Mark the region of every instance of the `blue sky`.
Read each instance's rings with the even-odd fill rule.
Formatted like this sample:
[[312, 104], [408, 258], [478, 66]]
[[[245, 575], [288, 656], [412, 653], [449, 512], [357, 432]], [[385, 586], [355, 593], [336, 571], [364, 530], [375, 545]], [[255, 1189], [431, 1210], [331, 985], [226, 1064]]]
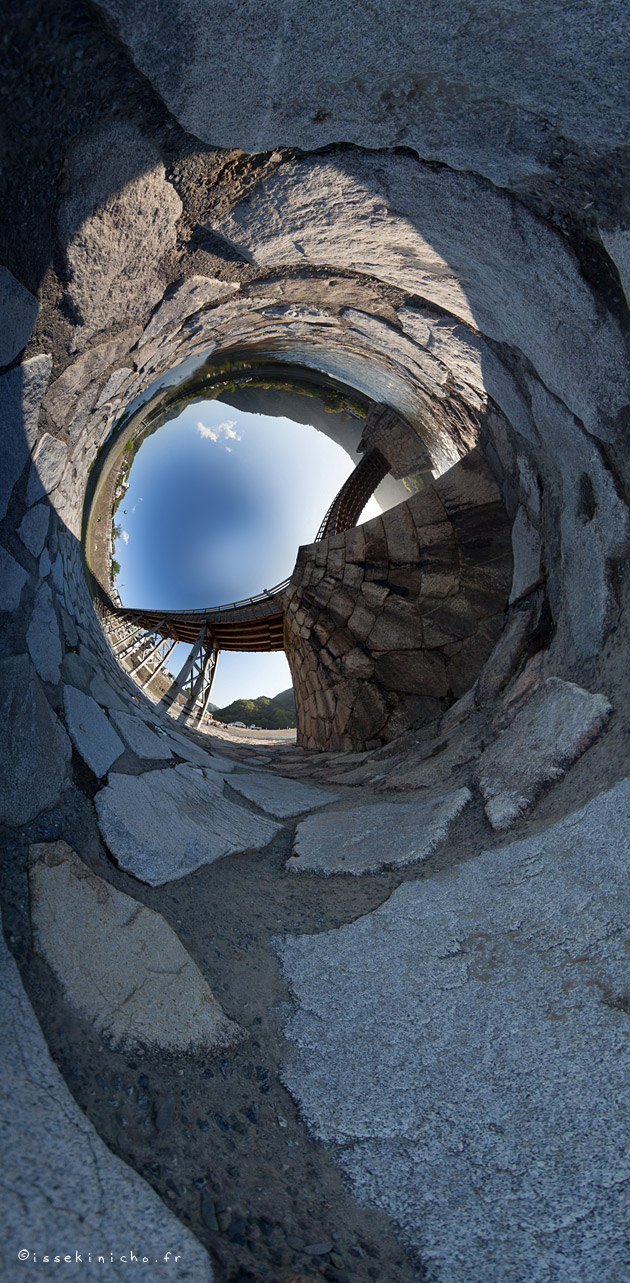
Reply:
[[[312, 541], [328, 506], [354, 466], [344, 449], [311, 427], [284, 419], [242, 412], [220, 402], [210, 401], [188, 406], [178, 418], [165, 425], [143, 444], [130, 471], [130, 486], [114, 518], [123, 529], [114, 553], [122, 569], [116, 583], [124, 605], [177, 609], [208, 607], [244, 598], [270, 588], [292, 573], [298, 545]], [[257, 654], [221, 652], [211, 701], [223, 707], [235, 699], [277, 694], [292, 683], [284, 653]], [[180, 645], [169, 658], [171, 672], [182, 665], [187, 650]], [[362, 519], [381, 511], [372, 499]]]

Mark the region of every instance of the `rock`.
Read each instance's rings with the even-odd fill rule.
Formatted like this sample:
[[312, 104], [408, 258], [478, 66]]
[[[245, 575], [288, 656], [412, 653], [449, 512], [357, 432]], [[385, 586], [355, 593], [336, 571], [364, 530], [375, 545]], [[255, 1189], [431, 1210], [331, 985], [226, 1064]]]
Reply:
[[627, 1164], [620, 1157], [620, 1119], [630, 1107], [630, 1084], [627, 1073], [627, 950], [630, 781], [626, 780], [556, 825], [525, 840], [488, 851], [436, 876], [401, 886], [380, 908], [337, 930], [286, 939], [280, 947], [283, 971], [297, 1008], [284, 1031], [295, 1047], [282, 1076], [312, 1134], [335, 1147], [358, 1202], [386, 1211], [424, 1263], [428, 1276], [444, 1283], [503, 1283], [505, 1279], [622, 1280], [627, 1259]]
[[75, 747], [83, 759], [98, 778], [103, 776], [124, 750], [124, 744], [114, 730], [107, 717], [92, 697], [71, 685], [64, 685], [64, 708], [67, 727]]
[[170, 1124], [175, 1116], [176, 1104], [174, 1096], [170, 1094], [162, 1100], [156, 1111], [155, 1118], [155, 1124], [156, 1130], [161, 1131], [166, 1129]]
[[113, 399], [118, 391], [123, 385], [125, 381], [133, 372], [131, 368], [127, 367], [121, 367], [112, 373], [110, 377], [107, 381], [96, 403], [97, 409]]
[[63, 560], [60, 552], [58, 553], [53, 564], [52, 569], [53, 583], [58, 593], [61, 594], [63, 590]]
[[203, 1194], [201, 1200], [201, 1215], [205, 1225], [212, 1232], [218, 1232], [219, 1228], [213, 1202], [209, 1194]]
[[92, 669], [80, 655], [72, 652], [67, 652], [63, 660], [62, 669], [63, 677], [71, 686], [76, 687], [87, 693], [93, 676]]
[[38, 316], [39, 306], [37, 299], [18, 282], [8, 269], [3, 266], [0, 269], [0, 366], [9, 365], [28, 342]]
[[490, 703], [497, 698], [501, 690], [513, 675], [524, 653], [529, 636], [540, 612], [540, 602], [535, 598], [527, 602], [523, 603], [513, 612], [490, 657], [481, 672], [478, 683], [478, 703], [483, 706]]
[[335, 873], [361, 874], [391, 867], [401, 867], [427, 859], [446, 837], [451, 823], [462, 811], [473, 796], [466, 787], [429, 799], [420, 797], [411, 802], [373, 804], [311, 817], [304, 820], [297, 827], [292, 855], [285, 867], [294, 872], [312, 872], [328, 876]]
[[538, 463], [543, 464], [548, 486], [555, 494], [561, 559], [559, 568], [550, 567], [549, 592], [554, 615], [560, 620], [563, 647], [572, 642], [579, 658], [592, 657], [598, 654], [615, 601], [611, 586], [610, 567], [629, 553], [628, 507], [617, 491], [617, 482], [596, 442], [576, 423], [572, 415], [535, 379], [527, 378], [539, 440]]
[[31, 845], [29, 871], [31, 914], [35, 949], [43, 956], [60, 983], [66, 1000], [75, 1013], [90, 1023], [111, 1047], [129, 1053], [136, 1051], [217, 1051], [242, 1039], [243, 1031], [227, 1018], [195, 963], [164, 919], [95, 875], [65, 842]]
[[284, 819], [337, 802], [340, 795], [328, 789], [305, 784], [267, 772], [265, 773], [236, 774], [229, 782], [231, 788], [277, 819]]
[[0, 546], [0, 609], [4, 612], [11, 612], [17, 609], [19, 605], [23, 588], [28, 578], [28, 574], [4, 548]]
[[530, 521], [523, 507], [519, 507], [514, 521], [512, 534], [514, 562], [513, 579], [509, 600], [511, 604], [524, 596], [541, 582], [541, 557], [542, 551], [540, 534]]
[[607, 252], [617, 268], [626, 300], [630, 307], [630, 235], [627, 228], [613, 228], [609, 229], [599, 228], [599, 233]]
[[230, 295], [239, 289], [238, 284], [200, 276], [193, 276], [181, 283], [158, 307], [144, 331], [141, 342], [143, 344], [166, 328], [180, 324], [189, 316], [207, 305]]
[[40, 579], [47, 578], [51, 570], [51, 563], [49, 553], [47, 548], [44, 548], [39, 561], [38, 571]]
[[212, 759], [209, 753], [201, 748], [191, 740], [175, 731], [170, 729], [169, 722], [165, 720], [165, 728], [169, 725], [168, 734], [168, 738], [172, 749], [177, 756], [184, 758], [205, 768], [212, 768]]
[[0, 378], [0, 421], [2, 425], [3, 447], [3, 459], [0, 471], [0, 520], [6, 515], [12, 490], [22, 472], [31, 451], [37, 440], [38, 422], [41, 403], [53, 364], [50, 356], [40, 355], [26, 361]]
[[117, 711], [124, 712], [126, 707], [123, 702], [106, 680], [102, 677], [99, 672], [90, 680], [89, 692], [93, 698], [98, 704]]
[[0, 661], [0, 773], [4, 782], [0, 797], [0, 822], [9, 825], [22, 825], [30, 822], [38, 813], [51, 807], [57, 802], [66, 776], [71, 753], [70, 743], [64, 729], [55, 716], [44, 694], [40, 682], [26, 654]]
[[40, 677], [44, 680], [56, 684], [60, 679], [60, 668], [62, 656], [62, 650], [56, 613], [54, 609], [51, 587], [42, 581], [37, 590], [31, 619], [26, 635], [28, 651]]
[[[471, 174], [436, 169], [413, 158], [351, 151], [342, 157], [308, 157], [273, 169], [237, 206], [213, 220], [211, 226], [254, 264], [272, 268], [296, 263], [296, 242], [301, 265], [335, 267], [372, 276], [428, 300], [486, 337], [515, 345], [531, 362], [543, 383], [595, 436], [608, 430], [601, 420], [604, 402], [614, 420], [628, 396], [627, 375], [620, 336], [613, 325], [600, 326], [593, 297], [579, 274], [567, 246], [506, 195], [479, 184]], [[596, 369], [615, 369], [618, 387], [593, 386], [591, 346], [597, 348]], [[495, 395], [494, 363], [483, 361], [486, 394]], [[478, 238], [475, 227], [493, 226], [493, 238]]]
[[208, 764], [211, 769], [216, 770], [222, 774], [230, 774], [234, 772], [235, 768], [235, 762], [231, 759], [225, 757], [212, 751], [209, 755]]
[[551, 676], [538, 687], [523, 709], [518, 712], [509, 726], [484, 753], [476, 769], [476, 779], [484, 798], [486, 815], [493, 828], [500, 830], [510, 827], [535, 801], [545, 786], [562, 778], [568, 769], [598, 738], [612, 714], [612, 706], [604, 695], [590, 693], [572, 683]]
[[70, 614], [61, 606], [60, 611], [63, 631], [66, 641], [69, 646], [74, 647], [78, 646], [78, 634], [74, 620]]
[[[568, 32], [561, 13], [551, 13], [540, 0], [530, 6], [516, 30], [506, 29], [497, 0], [484, 0], [471, 12], [462, 3], [431, 13], [399, 0], [388, 9], [388, 27], [377, 38], [357, 0], [340, 8], [329, 2], [313, 11], [307, 3], [292, 8], [288, 19], [278, 2], [263, 11], [251, 0], [236, 13], [210, 10], [199, 0], [173, 0], [156, 11], [149, 1], [99, 0], [99, 6], [112, 18], [135, 63], [185, 130], [215, 147], [238, 148], [250, 153], [270, 151], [279, 144], [307, 152], [343, 141], [365, 149], [411, 148], [439, 165], [482, 174], [496, 185], [517, 184], [542, 171], [541, 149], [552, 126], [582, 155], [590, 149], [613, 150], [629, 112], [628, 89], [619, 82], [619, 8], [606, 8], [594, 26], [590, 10], [579, 10]], [[613, 55], [606, 66], [597, 55], [596, 40]], [[239, 85], [238, 102], [230, 92], [229, 85]], [[553, 67], [553, 87], [543, 67]], [[176, 51], [177, 57], [164, 58], [164, 50]]]
[[18, 530], [18, 534], [26, 547], [35, 557], [39, 557], [44, 545], [48, 529], [50, 512], [48, 505], [41, 503], [27, 511]]
[[149, 885], [158, 886], [189, 874], [201, 866], [233, 852], [264, 848], [280, 830], [280, 826], [244, 810], [222, 797], [222, 781], [218, 776], [201, 772], [194, 767], [184, 765], [171, 769], [149, 771], [138, 777], [116, 774], [110, 775], [108, 785], [97, 794], [95, 801], [101, 835], [121, 867]]
[[113, 722], [133, 752], [142, 759], [169, 759], [172, 755], [165, 738], [158, 736], [151, 730], [144, 720], [137, 716], [129, 713], [112, 710], [110, 715]]
[[27, 486], [26, 501], [28, 506], [55, 490], [63, 476], [67, 459], [67, 449], [64, 443], [48, 433], [44, 433], [35, 452]]
[[125, 335], [89, 349], [74, 360], [51, 385], [44, 400], [44, 406], [59, 429], [81, 416], [82, 408], [85, 416], [96, 400], [99, 380], [106, 371], [126, 354], [140, 332], [136, 329], [130, 329]]
[[[52, 1061], [40, 1027], [23, 988], [16, 966], [2, 938], [0, 942], [0, 988], [1, 1020], [4, 1033], [0, 1054], [4, 1136], [3, 1175], [3, 1228], [0, 1269], [4, 1278], [34, 1278], [42, 1272], [41, 1255], [49, 1244], [72, 1253], [71, 1264], [64, 1264], [64, 1277], [76, 1283], [93, 1275], [88, 1262], [90, 1252], [120, 1245], [120, 1255], [131, 1247], [140, 1259], [131, 1267], [141, 1283], [170, 1280], [174, 1283], [212, 1283], [212, 1272], [208, 1256], [195, 1237], [169, 1210], [142, 1178], [112, 1153], [102, 1141], [73, 1098]], [[108, 1274], [115, 1280], [127, 1280], [130, 1264], [115, 1260], [106, 1264]], [[25, 1202], [28, 1198], [28, 1223], [38, 1242], [25, 1240]], [[31, 1263], [17, 1265], [19, 1251], [29, 1251]], [[143, 1246], [155, 1246], [146, 1265], [142, 1263]], [[173, 1254], [168, 1264], [163, 1261], [167, 1246]]]
[[135, 320], [158, 301], [164, 290], [158, 271], [161, 259], [175, 245], [177, 221], [182, 211], [182, 204], [172, 185], [166, 181], [164, 168], [155, 150], [131, 124], [112, 124], [78, 141], [70, 157], [72, 191], [62, 202], [59, 218], [59, 233], [64, 245], [69, 276], [68, 299], [81, 327], [76, 343], [83, 347], [91, 336], [116, 322]]

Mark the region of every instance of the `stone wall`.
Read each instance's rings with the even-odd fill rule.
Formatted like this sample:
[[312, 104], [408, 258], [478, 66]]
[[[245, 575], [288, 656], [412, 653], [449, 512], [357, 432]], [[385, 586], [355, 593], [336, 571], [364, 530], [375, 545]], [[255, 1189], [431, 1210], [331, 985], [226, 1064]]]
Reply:
[[503, 626], [512, 577], [510, 523], [490, 469], [477, 449], [433, 483], [404, 503], [347, 532], [301, 549], [285, 602], [285, 645], [295, 685], [299, 742], [308, 747], [346, 751], [373, 748], [402, 733], [413, 721], [430, 720], [473, 685]]

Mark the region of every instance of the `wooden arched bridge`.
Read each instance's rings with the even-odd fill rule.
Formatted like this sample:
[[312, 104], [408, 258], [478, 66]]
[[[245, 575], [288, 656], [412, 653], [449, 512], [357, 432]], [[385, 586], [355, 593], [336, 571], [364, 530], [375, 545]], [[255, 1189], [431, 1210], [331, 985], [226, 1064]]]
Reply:
[[[179, 642], [193, 646], [180, 672], [159, 703], [166, 710], [185, 690], [189, 692], [179, 715], [182, 720], [194, 714], [201, 722], [207, 709], [220, 650], [265, 652], [284, 649], [284, 597], [289, 583], [288, 579], [257, 596], [207, 609], [187, 611], [165, 611], [117, 606], [110, 600], [104, 603], [104, 623], [117, 660], [125, 661], [131, 676], [143, 679], [138, 683], [145, 690], [164, 668], [168, 658]], [[377, 448], [366, 453], [336, 496], [321, 524], [315, 542], [355, 527], [367, 502], [389, 471], [389, 464]]]

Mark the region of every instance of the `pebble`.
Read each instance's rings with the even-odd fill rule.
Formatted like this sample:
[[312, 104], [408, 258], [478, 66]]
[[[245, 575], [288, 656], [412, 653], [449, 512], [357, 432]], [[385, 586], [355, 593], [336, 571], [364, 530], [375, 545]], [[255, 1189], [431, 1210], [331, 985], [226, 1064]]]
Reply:
[[312, 1256], [319, 1256], [328, 1255], [332, 1250], [333, 1246], [331, 1242], [321, 1242], [304, 1246], [303, 1250], [305, 1254]]
[[219, 1115], [215, 1113], [215, 1122], [219, 1129], [226, 1133], [230, 1131], [230, 1127], [226, 1119]]
[[160, 1105], [157, 1110], [155, 1120], [155, 1126], [158, 1131], [164, 1130], [171, 1122], [174, 1116], [176, 1104], [174, 1097], [169, 1094]]
[[[212, 1200], [208, 1194], [204, 1194], [201, 1200], [201, 1216], [206, 1226], [211, 1232], [216, 1232], [220, 1229]], [[192, 1183], [198, 1186], [198, 1181]]]
[[287, 1233], [286, 1238], [287, 1243], [294, 1251], [302, 1251], [304, 1247], [303, 1241], [295, 1236]]

